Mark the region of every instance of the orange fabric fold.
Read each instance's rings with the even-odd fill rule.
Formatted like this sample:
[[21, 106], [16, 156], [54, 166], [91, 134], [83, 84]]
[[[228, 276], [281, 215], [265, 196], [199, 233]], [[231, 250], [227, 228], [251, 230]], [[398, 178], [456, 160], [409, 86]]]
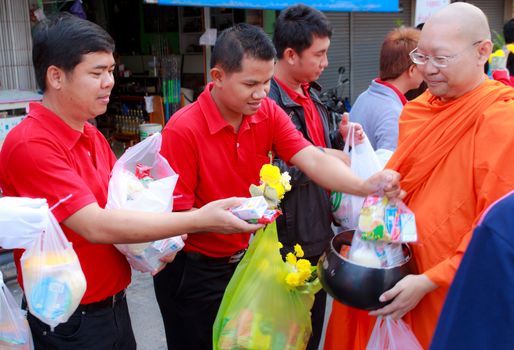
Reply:
[[[426, 295], [416, 307], [404, 317], [423, 347], [428, 348], [449, 287], [470, 239], [473, 228], [483, 211], [496, 200], [514, 188], [514, 119], [511, 114], [514, 109], [514, 89], [488, 79], [480, 86], [455, 100], [445, 102], [427, 92], [405, 106], [400, 119], [399, 146], [386, 167], [399, 171], [402, 177], [401, 185], [408, 193], [404, 203], [416, 214], [418, 242], [412, 246], [419, 273], [423, 273], [440, 287]], [[374, 322], [362, 312], [334, 302], [325, 342], [325, 349], [344, 350], [365, 349]]]

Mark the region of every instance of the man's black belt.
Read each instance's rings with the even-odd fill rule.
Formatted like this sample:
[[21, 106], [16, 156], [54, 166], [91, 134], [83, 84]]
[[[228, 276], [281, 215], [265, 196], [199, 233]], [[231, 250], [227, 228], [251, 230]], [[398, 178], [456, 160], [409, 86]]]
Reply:
[[226, 257], [214, 257], [208, 256], [198, 252], [190, 251], [183, 251], [187, 259], [194, 261], [198, 261], [208, 263], [222, 263], [231, 264], [239, 262], [243, 257], [246, 251], [246, 249], [234, 253], [232, 256]]
[[80, 304], [75, 312], [86, 312], [86, 313], [107, 308], [113, 308], [118, 302], [126, 298], [126, 293], [124, 289], [123, 290], [112, 296], [106, 298], [106, 299], [88, 304]]
[[[107, 308], [113, 308], [118, 302], [126, 298], [126, 292], [124, 288], [123, 290], [112, 296], [108, 297], [101, 301], [95, 302], [88, 304], [80, 304], [74, 312], [74, 314], [83, 312], [88, 313]], [[23, 297], [21, 306], [23, 310], [28, 310], [26, 300], [24, 295]]]

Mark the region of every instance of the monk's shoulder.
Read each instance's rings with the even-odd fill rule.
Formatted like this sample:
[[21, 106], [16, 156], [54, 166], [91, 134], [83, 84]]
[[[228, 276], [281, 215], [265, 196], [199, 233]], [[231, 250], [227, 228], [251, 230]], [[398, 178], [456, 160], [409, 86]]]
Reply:
[[485, 109], [476, 129], [476, 140], [479, 144], [481, 139], [483, 142], [490, 143], [492, 139], [496, 142], [503, 142], [506, 144], [514, 145], [514, 138], [511, 136], [514, 135], [514, 99], [507, 99], [494, 102], [489, 107]]

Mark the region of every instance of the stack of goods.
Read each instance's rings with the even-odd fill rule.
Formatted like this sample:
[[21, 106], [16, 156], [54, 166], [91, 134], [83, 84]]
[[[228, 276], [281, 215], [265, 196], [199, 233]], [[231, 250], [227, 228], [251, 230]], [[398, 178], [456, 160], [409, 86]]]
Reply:
[[403, 263], [405, 259], [404, 253], [402, 247], [402, 243], [413, 242], [417, 241], [417, 234], [414, 214], [401, 202], [390, 203], [387, 197], [369, 196], [365, 200], [358, 221], [358, 227], [354, 235], [351, 248], [349, 254], [350, 260], [360, 265], [376, 268], [383, 268], [395, 266]]

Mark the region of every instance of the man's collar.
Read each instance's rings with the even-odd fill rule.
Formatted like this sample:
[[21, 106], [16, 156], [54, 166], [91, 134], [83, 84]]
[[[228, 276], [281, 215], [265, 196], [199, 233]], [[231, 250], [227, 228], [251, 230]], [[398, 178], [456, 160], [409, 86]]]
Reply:
[[[42, 103], [34, 102], [29, 104], [29, 116], [41, 122], [42, 127], [52, 134], [64, 144], [68, 149], [72, 149], [83, 134], [83, 133], [73, 129], [67, 124], [57, 115], [52, 111], [41, 104]], [[88, 133], [88, 129], [93, 127], [86, 122], [84, 126], [84, 133]]]
[[[212, 98], [211, 91], [213, 87], [213, 83], [208, 83], [203, 92], [199, 95], [198, 101], [200, 108], [206, 120], [209, 131], [211, 135], [216, 133], [229, 126], [231, 126], [222, 116], [218, 107]], [[257, 112], [256, 114], [248, 116], [243, 116], [242, 124], [244, 124], [245, 120], [250, 124], [258, 123], [264, 120], [268, 117], [265, 113], [261, 113]]]
[[[292, 99], [288, 94], [277, 81], [277, 78], [273, 78], [271, 82], [271, 84], [272, 84], [276, 85], [280, 99], [280, 102], [286, 107], [302, 107], [294, 101]], [[309, 89], [314, 89], [318, 91], [318, 92], [322, 90], [321, 86], [318, 82], [314, 81], [314, 82], [309, 83]], [[309, 94], [312, 99], [317, 102], [321, 103], [318, 96], [314, 93], [310, 93], [310, 91], [309, 90]]]

